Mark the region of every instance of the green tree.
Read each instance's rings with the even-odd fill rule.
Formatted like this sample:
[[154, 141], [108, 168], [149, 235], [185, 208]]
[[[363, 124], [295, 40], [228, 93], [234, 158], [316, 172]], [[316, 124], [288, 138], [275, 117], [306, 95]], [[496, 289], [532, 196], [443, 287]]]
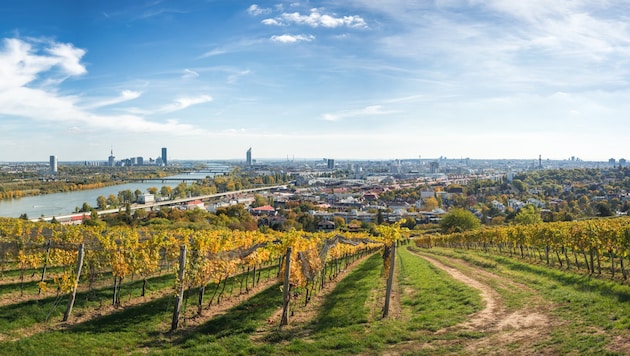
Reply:
[[526, 225], [530, 224], [534, 224], [543, 222], [539, 209], [530, 204], [528, 204], [520, 209], [516, 215], [514, 219], [515, 223]]
[[84, 202], [81, 209], [80, 208], [80, 212], [89, 212], [93, 209], [92, 208], [87, 202]]
[[118, 198], [119, 202], [123, 204], [132, 203], [135, 199], [133, 192], [130, 191], [132, 190], [126, 189], [128, 190], [120, 191], [118, 194]]
[[107, 199], [107, 204], [112, 207], [117, 207], [119, 204], [120, 203], [118, 199], [115, 195], [111, 194], [110, 194]]
[[160, 194], [161, 196], [166, 198], [170, 198], [173, 190], [172, 189], [170, 186], [162, 186], [160, 190]]
[[458, 208], [454, 209], [451, 209], [440, 221], [439, 225], [443, 232], [447, 233], [458, 232], [474, 229], [480, 227], [480, 221], [474, 214], [467, 210]]
[[96, 200], [97, 204], [97, 209], [104, 210], [106, 209], [108, 205], [107, 203], [107, 199], [105, 196], [99, 195]]
[[610, 206], [607, 202], [600, 202], [595, 205], [595, 209], [597, 213], [598, 216], [606, 217], [608, 216], [612, 216], [613, 212]]
[[342, 217], [336, 216], [332, 218], [335, 225], [335, 228], [338, 229], [346, 227], [346, 225], [345, 221]]
[[258, 194], [255, 194], [254, 197], [254, 202], [252, 203], [252, 207], [257, 208], [255, 207], [260, 207], [268, 204], [267, 199], [262, 196]]

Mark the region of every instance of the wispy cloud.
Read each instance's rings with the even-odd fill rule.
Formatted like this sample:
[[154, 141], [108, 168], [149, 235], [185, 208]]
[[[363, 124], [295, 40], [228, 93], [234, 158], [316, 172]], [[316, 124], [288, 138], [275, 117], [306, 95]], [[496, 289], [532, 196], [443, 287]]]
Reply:
[[322, 13], [320, 9], [313, 8], [308, 15], [303, 15], [298, 12], [288, 13], [283, 13], [278, 17], [263, 20], [262, 23], [268, 25], [280, 25], [289, 24], [306, 25], [314, 28], [318, 27], [333, 28], [339, 27], [360, 28], [368, 28], [367, 24], [363, 18], [357, 15], [343, 16], [336, 16], [333, 14], [328, 14]]
[[202, 95], [195, 97], [184, 97], [176, 99], [173, 103], [164, 106], [156, 110], [157, 113], [169, 113], [185, 109], [189, 107], [194, 105], [206, 103], [211, 101], [214, 99], [208, 95]]
[[201, 58], [206, 58], [220, 55], [224, 54], [228, 52], [226, 49], [216, 48], [202, 54], [200, 57]]
[[84, 109], [93, 109], [117, 104], [128, 101], [133, 100], [141, 96], [143, 92], [128, 90], [124, 90], [118, 97], [98, 100], [90, 102], [88, 102], [81, 107]]
[[165, 16], [175, 14], [184, 14], [187, 12], [182, 10], [174, 9], [162, 8], [159, 8], [155, 9], [149, 9], [140, 14], [136, 19], [140, 19], [142, 20], [160, 16]]
[[251, 72], [250, 70], [242, 70], [228, 76], [228, 80], [226, 81], [230, 84], [233, 84], [237, 82], [240, 78], [248, 75], [252, 73]]
[[243, 39], [236, 41], [230, 42], [225, 45], [214, 48], [204, 53], [197, 58], [202, 59], [222, 55], [237, 52], [252, 47], [265, 41], [261, 39]]
[[199, 77], [199, 73], [193, 70], [186, 68], [183, 72], [182, 79], [191, 79]]
[[309, 42], [315, 39], [315, 36], [302, 34], [296, 35], [284, 34], [282, 35], [277, 35], [271, 36], [270, 40], [274, 42], [283, 43]]
[[327, 113], [322, 116], [323, 119], [327, 121], [337, 121], [350, 118], [366, 116], [384, 115], [396, 113], [398, 111], [390, 110], [384, 110], [384, 107], [380, 105], [372, 105], [361, 109], [353, 110], [349, 110], [343, 111], [336, 113]]

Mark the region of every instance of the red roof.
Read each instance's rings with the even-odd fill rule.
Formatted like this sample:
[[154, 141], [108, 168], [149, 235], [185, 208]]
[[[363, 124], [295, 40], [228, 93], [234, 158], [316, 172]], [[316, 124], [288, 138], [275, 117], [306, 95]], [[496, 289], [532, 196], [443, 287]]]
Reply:
[[253, 209], [255, 211], [275, 211], [275, 210], [272, 206], [268, 205], [264, 205]]

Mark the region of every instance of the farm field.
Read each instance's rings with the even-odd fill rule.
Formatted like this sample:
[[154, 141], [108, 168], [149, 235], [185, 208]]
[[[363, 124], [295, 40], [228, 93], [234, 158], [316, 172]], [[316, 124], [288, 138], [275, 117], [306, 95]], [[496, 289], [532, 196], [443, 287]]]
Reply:
[[[228, 281], [228, 289], [233, 292], [219, 304], [205, 309], [201, 317], [188, 316], [177, 330], [169, 333], [172, 311], [174, 274], [155, 275], [149, 279], [145, 296], [140, 295], [142, 280], [122, 285], [120, 307], [110, 306], [111, 292], [109, 286], [96, 287], [90, 292], [78, 293], [73, 317], [67, 323], [60, 320], [68, 297], [38, 296], [36, 283], [27, 284], [22, 292], [14, 274], [7, 270], [0, 284], [0, 354], [64, 355], [69, 354], [214, 354], [251, 355], [329, 354], [350, 355], [449, 354], [458, 355], [481, 354], [547, 355], [564, 354], [630, 354], [630, 286], [625, 282], [604, 277], [593, 277], [578, 271], [564, 271], [528, 261], [476, 251], [440, 248], [425, 249], [403, 246], [397, 250], [394, 290], [388, 318], [381, 317], [386, 288], [382, 258], [377, 252], [354, 262], [315, 295], [307, 306], [295, 305], [287, 326], [279, 327], [283, 303], [280, 285], [272, 266], [262, 271], [262, 279], [246, 293], [240, 290], [237, 276]], [[184, 313], [192, 311], [195, 294], [191, 292], [189, 305], [184, 304]]]

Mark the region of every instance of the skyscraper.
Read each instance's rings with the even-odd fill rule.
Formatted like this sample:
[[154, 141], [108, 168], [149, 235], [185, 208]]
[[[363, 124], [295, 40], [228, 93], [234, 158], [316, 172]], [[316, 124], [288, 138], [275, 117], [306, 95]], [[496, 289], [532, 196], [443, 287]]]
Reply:
[[167, 148], [165, 147], [164, 146], [161, 150], [161, 152], [162, 164], [166, 166], [168, 164], [167, 157]]
[[56, 156], [55, 155], [51, 155], [50, 158], [50, 171], [52, 174], [56, 174], [58, 171], [58, 161]]
[[248, 166], [252, 166], [252, 149], [251, 147], [247, 150], [246, 155], [246, 165]]
[[113, 154], [113, 149], [112, 147], [110, 154], [110, 156], [108, 158], [108, 166], [113, 167], [115, 164], [115, 156]]

